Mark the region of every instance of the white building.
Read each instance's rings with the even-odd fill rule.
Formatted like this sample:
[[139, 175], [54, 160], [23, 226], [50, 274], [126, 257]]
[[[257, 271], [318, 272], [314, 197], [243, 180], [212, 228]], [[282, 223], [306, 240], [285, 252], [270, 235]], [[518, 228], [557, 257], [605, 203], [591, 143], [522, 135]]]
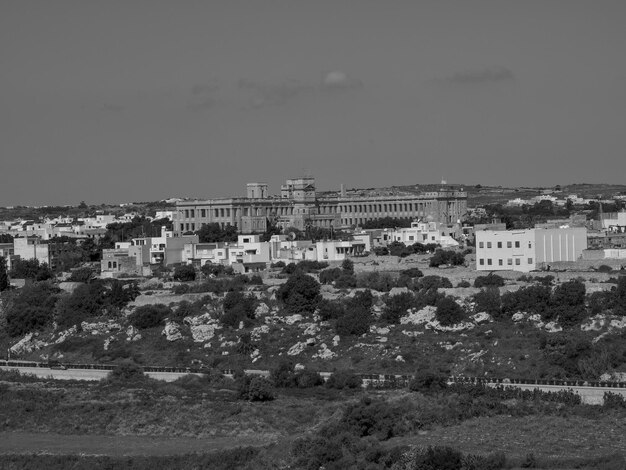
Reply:
[[495, 231], [491, 230], [476, 231], [476, 269], [480, 271], [487, 271], [510, 270], [527, 272], [542, 268], [554, 262], [575, 261], [581, 258], [583, 250], [587, 249], [587, 230], [583, 227], [574, 227], [570, 228], [538, 228], [523, 230]]
[[432, 243], [441, 245], [444, 248], [449, 248], [458, 247], [459, 243], [453, 238], [457, 229], [458, 231], [458, 226], [442, 224], [438, 222], [412, 222], [410, 228], [399, 228], [392, 230], [383, 229], [381, 244], [386, 245], [392, 242], [401, 242], [407, 245], [412, 245], [416, 243], [427, 244]]

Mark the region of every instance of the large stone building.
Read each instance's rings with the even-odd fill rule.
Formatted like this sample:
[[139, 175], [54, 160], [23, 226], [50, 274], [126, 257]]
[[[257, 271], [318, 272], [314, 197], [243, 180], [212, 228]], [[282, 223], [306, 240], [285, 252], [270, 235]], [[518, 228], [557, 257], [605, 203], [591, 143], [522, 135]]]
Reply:
[[368, 194], [348, 195], [343, 191], [333, 194], [325, 193], [321, 195], [317, 193], [314, 178], [305, 177], [287, 180], [281, 187], [280, 196], [269, 196], [268, 185], [264, 183], [248, 183], [247, 188], [247, 197], [181, 201], [177, 203], [174, 219], [174, 230], [178, 233], [193, 232], [200, 229], [203, 224], [218, 223], [223, 227], [229, 225], [236, 226], [240, 233], [260, 233], [266, 230], [268, 223], [284, 228], [293, 227], [304, 231], [308, 226], [326, 228], [347, 228], [361, 225], [366, 222], [388, 217], [411, 220], [419, 219], [443, 223], [456, 223], [464, 217], [467, 211], [467, 193], [461, 190], [443, 188], [439, 191], [418, 194], [388, 195]]

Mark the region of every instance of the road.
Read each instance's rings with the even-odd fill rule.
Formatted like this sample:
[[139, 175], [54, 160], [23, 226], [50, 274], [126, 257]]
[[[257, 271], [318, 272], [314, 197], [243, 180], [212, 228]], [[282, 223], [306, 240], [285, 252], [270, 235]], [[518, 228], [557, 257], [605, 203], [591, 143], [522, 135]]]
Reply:
[[[534, 384], [517, 384], [487, 383], [487, 385], [494, 386], [500, 385], [516, 387], [526, 390], [539, 389], [543, 391], [552, 392], [567, 390], [571, 390], [581, 396], [583, 403], [588, 404], [599, 405], [603, 403], [604, 392], [609, 392], [622, 395], [626, 398], [626, 388], [621, 388], [598, 386], [572, 386], [556, 385]], [[106, 377], [109, 372], [108, 370], [86, 369], [54, 369], [42, 367], [22, 367], [0, 366], [1, 370], [16, 370], [23, 374], [29, 374], [44, 378], [51, 378], [55, 379], [96, 381]], [[156, 372], [151, 371], [145, 373], [150, 377], [159, 380], [170, 382], [174, 381], [181, 377], [190, 374], [187, 372], [164, 372], [160, 371]], [[270, 372], [262, 370], [244, 370], [248, 375], [259, 375], [267, 377]], [[322, 371], [321, 375], [326, 378], [331, 374]], [[231, 377], [231, 373], [225, 375]]]
[[[106, 370], [82, 369], [55, 369], [40, 367], [14, 367], [0, 366], [0, 369], [18, 371], [22, 374], [28, 374], [43, 378], [48, 378], [66, 380], [73, 380], [96, 381], [105, 378], [110, 371]], [[152, 378], [168, 382], [172, 382], [188, 373], [166, 372], [148, 372], [145, 374]]]

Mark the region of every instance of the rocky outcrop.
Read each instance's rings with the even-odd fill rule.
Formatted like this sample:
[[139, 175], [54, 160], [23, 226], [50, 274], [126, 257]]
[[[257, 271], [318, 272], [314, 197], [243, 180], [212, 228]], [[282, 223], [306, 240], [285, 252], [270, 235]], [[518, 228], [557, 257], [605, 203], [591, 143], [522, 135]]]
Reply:
[[123, 329], [121, 325], [113, 320], [110, 320], [106, 322], [98, 322], [90, 323], [83, 321], [81, 324], [81, 328], [83, 332], [90, 333], [93, 335], [100, 335], [109, 334], [113, 331], [120, 331]]
[[126, 329], [126, 341], [137, 341], [141, 339], [142, 337], [138, 329], [131, 325]]
[[251, 339], [254, 341], [258, 341], [261, 339], [261, 335], [269, 333], [270, 329], [268, 325], [261, 325], [263, 326], [255, 327], [251, 332]]
[[304, 342], [299, 342], [295, 344], [288, 350], [287, 355], [292, 356], [298, 355], [304, 351], [307, 347], [307, 344]]
[[177, 323], [168, 321], [165, 326], [163, 332], [162, 330], [162, 335], [165, 335], [167, 340], [171, 342], [176, 341], [183, 339], [183, 335], [180, 331], [180, 327]]
[[192, 338], [194, 342], [205, 342], [211, 340], [215, 335], [215, 331], [221, 327], [216, 324], [204, 324], [190, 327]]
[[11, 355], [17, 355], [28, 354], [32, 352], [40, 349], [44, 347], [48, 346], [48, 344], [38, 338], [38, 333], [29, 333], [17, 343], [8, 349]]
[[427, 306], [422, 309], [418, 311], [414, 310], [410, 310], [407, 315], [400, 318], [400, 324], [407, 325], [405, 324], [421, 325], [425, 324], [434, 320], [435, 318], [436, 307], [432, 306]]
[[317, 353], [312, 356], [313, 358], [317, 358], [321, 359], [326, 360], [332, 359], [336, 357], [336, 353], [335, 353], [329, 349], [325, 343], [320, 344], [320, 348]]
[[484, 312], [480, 312], [475, 314], [470, 317], [474, 323], [479, 324], [483, 323], [492, 322], [493, 318], [488, 313]]
[[288, 325], [292, 325], [303, 320], [303, 316], [300, 314], [295, 314], [293, 315], [284, 317], [283, 319], [284, 323]]
[[268, 305], [266, 303], [262, 302], [256, 307], [254, 314], [255, 312], [255, 317], [258, 317], [266, 315], [270, 313], [270, 309]]
[[76, 325], [72, 327], [59, 333], [59, 334], [58, 338], [54, 341], [54, 344], [58, 344], [62, 343], [77, 332], [77, 328]]

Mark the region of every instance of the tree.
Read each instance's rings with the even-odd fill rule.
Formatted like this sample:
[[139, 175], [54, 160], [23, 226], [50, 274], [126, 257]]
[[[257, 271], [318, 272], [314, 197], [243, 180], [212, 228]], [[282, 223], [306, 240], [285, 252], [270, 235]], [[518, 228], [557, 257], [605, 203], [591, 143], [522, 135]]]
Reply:
[[155, 304], [153, 305], [146, 305], [138, 307], [135, 310], [128, 318], [129, 322], [138, 329], [144, 329], [156, 327], [162, 325], [164, 319], [172, 315], [172, 311], [171, 308], [163, 304]]
[[237, 241], [237, 228], [231, 225], [227, 225], [222, 229], [219, 223], [210, 223], [202, 226], [196, 233], [198, 236], [201, 243], [230, 242]]
[[53, 274], [46, 262], [40, 264], [39, 259], [34, 259], [26, 260], [18, 259], [13, 262], [10, 275], [12, 278], [25, 279], [29, 279], [39, 281], [47, 280], [52, 278]]
[[282, 301], [287, 310], [294, 314], [303, 313], [305, 314], [314, 312], [321, 298], [320, 291], [320, 284], [312, 277], [297, 271], [277, 290], [277, 298]]
[[0, 256], [0, 292], [8, 289], [10, 285], [7, 270], [7, 262], [5, 258]]
[[354, 274], [354, 263], [351, 259], [347, 258], [346, 257], [342, 263], [341, 267], [344, 272], [348, 274]]
[[40, 282], [24, 287], [14, 301], [9, 307], [6, 314], [7, 332], [10, 336], [19, 336], [34, 331], [42, 329], [52, 323], [54, 312], [54, 308], [57, 301], [60, 290], [52, 284], [47, 282]]
[[82, 282], [86, 283], [90, 281], [93, 277], [94, 273], [92, 269], [88, 267], [84, 267], [74, 270], [69, 278], [69, 281], [74, 282]]
[[476, 312], [485, 312], [496, 318], [502, 315], [502, 305], [499, 290], [497, 287], [490, 286], [473, 295], [473, 299], [475, 303], [475, 308]]
[[178, 281], [184, 282], [189, 281], [194, 281], [196, 277], [196, 273], [195, 268], [191, 265], [182, 265], [176, 267], [174, 271], [173, 278]]
[[435, 315], [440, 324], [444, 326], [450, 326], [458, 323], [464, 319], [465, 313], [462, 307], [457, 303], [453, 297], [446, 296], [438, 301]]

